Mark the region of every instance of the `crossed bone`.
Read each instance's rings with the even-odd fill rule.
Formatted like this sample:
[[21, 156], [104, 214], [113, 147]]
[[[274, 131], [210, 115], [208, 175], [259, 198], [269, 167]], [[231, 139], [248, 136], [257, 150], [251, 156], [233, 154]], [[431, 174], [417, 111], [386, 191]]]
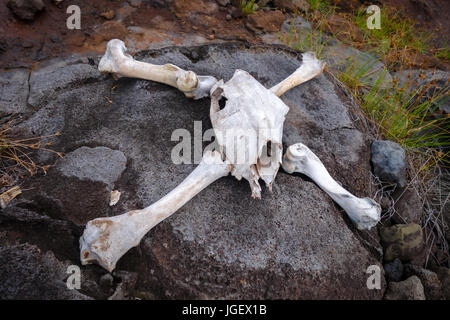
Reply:
[[[138, 245], [143, 237], [156, 225], [173, 214], [202, 190], [218, 179], [231, 174], [239, 180], [243, 178], [248, 181], [254, 198], [261, 198], [260, 178], [264, 181], [270, 190], [281, 163], [287, 173], [299, 172], [308, 176], [336, 202], [343, 208], [358, 229], [369, 229], [376, 225], [380, 219], [381, 207], [371, 198], [358, 198], [339, 185], [330, 175], [318, 157], [307, 147], [300, 143], [291, 145], [282, 158], [282, 145], [283, 123], [289, 109], [279, 97], [288, 90], [321, 74], [325, 64], [310, 53], [303, 54], [302, 64], [293, 74], [270, 89], [264, 87], [246, 71], [236, 70], [232, 78], [225, 83], [210, 76], [198, 76], [192, 71], [186, 71], [172, 64], [158, 65], [136, 61], [126, 53], [126, 47], [122, 41], [115, 39], [108, 42], [107, 49], [99, 64], [99, 71], [112, 73], [116, 76], [132, 77], [160, 82], [177, 88], [190, 98], [199, 99], [209, 95], [211, 99], [210, 117], [218, 145], [218, 150], [205, 152], [200, 163], [184, 181], [160, 200], [142, 210], [134, 210], [114, 217], [98, 218], [88, 222], [80, 241], [81, 264], [97, 263], [109, 271], [114, 270], [117, 262], [129, 249]], [[221, 103], [225, 99], [225, 106], [221, 109]]]

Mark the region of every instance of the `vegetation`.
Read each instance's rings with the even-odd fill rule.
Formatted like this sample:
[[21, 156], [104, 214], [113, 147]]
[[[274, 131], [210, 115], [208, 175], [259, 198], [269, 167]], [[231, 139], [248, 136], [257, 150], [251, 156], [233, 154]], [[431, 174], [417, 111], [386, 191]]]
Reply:
[[[395, 81], [388, 88], [385, 84], [387, 72], [411, 69], [408, 59], [404, 58], [406, 54], [427, 54], [445, 60], [449, 60], [449, 49], [447, 44], [442, 48], [433, 49], [430, 43], [430, 35], [415, 28], [413, 21], [402, 17], [390, 8], [382, 8], [381, 17], [381, 29], [369, 30], [366, 25], [367, 15], [364, 7], [353, 13], [337, 13], [337, 9], [324, 0], [308, 0], [311, 10], [303, 15], [314, 27], [310, 30], [304, 27], [298, 35], [293, 22], [289, 35], [285, 40], [286, 44], [295, 49], [315, 52], [320, 58], [324, 59], [324, 50], [331, 41], [336, 42], [335, 37], [339, 36], [339, 41], [361, 49], [383, 61], [387, 68], [383, 70], [376, 70], [371, 62], [357, 63], [350, 58], [343, 70], [334, 70], [327, 68], [327, 72], [348, 89], [355, 100], [361, 107], [363, 117], [372, 124], [373, 132], [377, 139], [389, 139], [402, 145], [407, 152], [409, 187], [416, 189], [424, 205], [424, 213], [422, 224], [429, 247], [436, 243], [440, 243], [441, 249], [448, 253], [448, 246], [445, 240], [445, 224], [443, 218], [443, 212], [449, 199], [450, 182], [442, 173], [450, 167], [450, 117], [438, 111], [440, 105], [448, 101], [448, 83], [444, 88], [434, 87], [430, 84], [423, 85], [411, 93]], [[363, 33], [362, 40], [358, 42], [353, 38], [333, 34], [334, 37], [327, 36], [323, 31], [331, 15], [339, 15]], [[386, 212], [389, 216], [395, 211], [392, 200], [392, 207]], [[384, 196], [390, 197], [390, 193], [379, 184], [382, 188]]]
[[240, 6], [241, 8], [242, 13], [244, 16], [249, 15], [253, 13], [258, 9], [258, 4], [257, 6], [256, 0], [241, 0]]
[[31, 159], [30, 152], [37, 150], [43, 150], [60, 154], [48, 148], [53, 144], [47, 140], [60, 134], [58, 133], [52, 135], [39, 137], [25, 138], [15, 138], [13, 134], [11, 134], [11, 120], [0, 127], [0, 160], [2, 163], [2, 171], [0, 177], [0, 189], [10, 186], [12, 183], [11, 172], [24, 170], [33, 176], [38, 170], [48, 171], [49, 166], [41, 166]]

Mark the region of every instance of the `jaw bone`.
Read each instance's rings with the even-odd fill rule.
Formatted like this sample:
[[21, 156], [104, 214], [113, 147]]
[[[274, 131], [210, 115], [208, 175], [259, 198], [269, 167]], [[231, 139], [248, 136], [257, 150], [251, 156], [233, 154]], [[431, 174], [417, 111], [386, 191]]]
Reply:
[[344, 209], [354, 224], [361, 230], [366, 229], [370, 229], [378, 223], [380, 219], [381, 208], [380, 205], [370, 198], [359, 198], [353, 195], [338, 184], [330, 175], [318, 157], [307, 147], [300, 142], [289, 147], [283, 158], [282, 168], [288, 173], [298, 172], [307, 175], [336, 202]]
[[137, 61], [132, 58], [129, 54], [126, 54], [127, 49], [123, 41], [117, 39], [113, 39], [108, 42], [106, 51], [99, 64], [99, 71], [112, 73], [118, 76], [130, 77], [154, 81], [166, 84], [175, 87], [184, 93], [187, 97], [197, 99], [208, 96], [211, 88], [218, 80], [211, 76], [198, 76], [192, 71], [186, 71], [172, 64], [158, 65]]
[[145, 234], [151, 229], [159, 223], [170, 216], [201, 191], [216, 180], [227, 175], [230, 171], [230, 167], [228, 163], [222, 161], [221, 156], [218, 152], [206, 152], [201, 162], [191, 174], [179, 185], [164, 197], [155, 203], [141, 210], [134, 210], [121, 215], [103, 218], [99, 218], [89, 221], [80, 240], [80, 249], [81, 261], [83, 265], [87, 264], [96, 263], [100, 265], [111, 272], [114, 269], [117, 262], [129, 249], [138, 245]]

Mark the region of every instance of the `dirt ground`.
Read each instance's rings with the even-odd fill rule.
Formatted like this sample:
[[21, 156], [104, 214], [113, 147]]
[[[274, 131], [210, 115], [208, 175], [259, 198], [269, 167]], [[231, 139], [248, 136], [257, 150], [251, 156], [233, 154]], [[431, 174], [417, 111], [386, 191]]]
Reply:
[[[25, 22], [17, 18], [7, 6], [4, 0], [0, 6], [0, 69], [28, 68], [45, 59], [72, 53], [87, 52], [101, 53], [104, 49], [106, 41], [112, 38], [126, 38], [133, 43], [131, 50], [147, 49], [152, 42], [163, 42], [168, 39], [170, 44], [182, 44], [186, 34], [202, 37], [208, 41], [215, 40], [243, 40], [252, 43], [261, 42], [260, 34], [256, 34], [245, 26], [245, 19], [240, 13], [240, 9], [230, 4], [224, 7], [213, 0], [198, 1], [182, 0], [165, 1], [161, 0], [131, 0], [127, 1], [99, 0], [94, 1], [82, 0], [61, 1], [57, 6], [53, 0], [44, 0], [45, 9], [36, 15], [34, 20]], [[381, 5], [391, 5], [400, 10], [434, 35], [436, 46], [442, 45], [450, 29], [450, 1], [444, 0], [423, 1], [415, 0], [384, 0], [375, 2]], [[81, 10], [81, 30], [69, 30], [66, 26], [66, 19], [71, 15], [66, 12], [68, 5], [78, 5]], [[352, 10], [366, 1], [330, 1], [337, 4], [345, 11]]]

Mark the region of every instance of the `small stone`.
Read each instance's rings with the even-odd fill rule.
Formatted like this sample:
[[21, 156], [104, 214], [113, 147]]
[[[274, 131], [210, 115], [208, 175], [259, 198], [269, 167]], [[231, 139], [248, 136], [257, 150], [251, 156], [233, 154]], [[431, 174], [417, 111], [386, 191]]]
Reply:
[[226, 20], [228, 21], [232, 20], [232, 16], [229, 14], [226, 15]]
[[230, 4], [230, 0], [217, 0], [217, 2], [220, 6], [225, 7]]
[[385, 250], [384, 257], [384, 261], [392, 261], [396, 258], [398, 258], [403, 262], [409, 262], [421, 254], [423, 250], [423, 233], [420, 225], [414, 224], [399, 224], [391, 227], [385, 227], [381, 229], [380, 236]]
[[403, 265], [400, 259], [396, 258], [392, 262], [384, 264], [385, 277], [386, 275], [387, 280], [396, 282], [400, 281], [403, 275]]
[[397, 143], [390, 141], [374, 141], [371, 146], [371, 160], [373, 167], [374, 174], [384, 183], [395, 184], [399, 185], [400, 187], [404, 187], [406, 183], [406, 168], [405, 159], [406, 157], [404, 149]]
[[41, 0], [9, 0], [7, 3], [8, 8], [20, 19], [29, 21], [34, 20], [35, 16], [45, 8], [45, 3]]
[[109, 273], [107, 273], [101, 277], [99, 281], [100, 285], [104, 288], [109, 288], [113, 286], [114, 280], [113, 276]]
[[100, 14], [100, 16], [108, 20], [110, 20], [114, 18], [115, 17], [115, 13], [114, 10], [111, 10], [104, 12]]
[[386, 300], [425, 300], [424, 288], [419, 278], [415, 276], [412, 276], [407, 279], [403, 281], [399, 282], [390, 282], [386, 291], [384, 298]]
[[207, 37], [211, 40], [212, 40], [216, 37], [212, 34]]
[[417, 276], [420, 280], [424, 288], [424, 292], [427, 300], [438, 300], [442, 299], [443, 295], [442, 291], [441, 284], [437, 275], [437, 274], [429, 270], [410, 264], [406, 264], [404, 267], [404, 273], [405, 277], [413, 276]]

